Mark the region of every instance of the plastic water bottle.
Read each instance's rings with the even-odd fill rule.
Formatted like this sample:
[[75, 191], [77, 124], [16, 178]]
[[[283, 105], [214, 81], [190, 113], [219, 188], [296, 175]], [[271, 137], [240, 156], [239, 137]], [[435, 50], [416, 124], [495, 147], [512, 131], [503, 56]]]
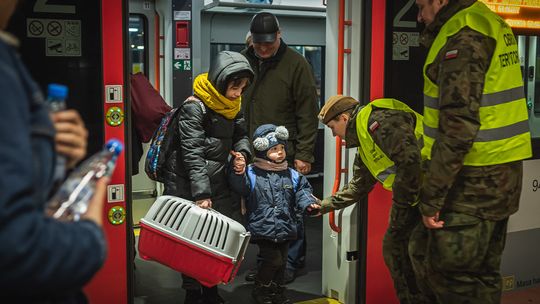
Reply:
[[83, 214], [87, 211], [88, 205], [94, 194], [97, 180], [102, 177], [112, 175], [115, 167], [118, 156], [123, 149], [122, 143], [115, 139], [112, 139], [107, 142], [103, 150], [93, 155], [85, 161], [71, 173], [48, 204], [46, 209], [46, 213], [53, 218], [66, 221], [78, 221]]
[[[66, 101], [68, 94], [68, 87], [64, 85], [58, 84], [49, 84], [47, 89], [48, 93], [47, 102], [49, 109], [51, 113], [62, 111], [66, 109]], [[64, 179], [66, 170], [66, 157], [60, 154], [56, 154], [56, 165], [54, 169], [54, 175], [53, 179], [57, 184]]]

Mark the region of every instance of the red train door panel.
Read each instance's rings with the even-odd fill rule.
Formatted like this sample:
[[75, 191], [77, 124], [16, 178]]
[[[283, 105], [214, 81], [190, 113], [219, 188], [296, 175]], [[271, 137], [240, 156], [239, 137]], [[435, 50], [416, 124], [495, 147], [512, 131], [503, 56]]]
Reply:
[[124, 37], [127, 14], [127, 2], [122, 0], [101, 0], [101, 18], [102, 88], [102, 104], [103, 112], [102, 121], [105, 141], [112, 138], [117, 138], [124, 142], [126, 149], [119, 160], [109, 185], [103, 217], [104, 221], [104, 229], [108, 244], [108, 255], [104, 266], [86, 287], [85, 291], [91, 303], [125, 303], [132, 302], [131, 276], [132, 272], [131, 241], [132, 228], [129, 219], [131, 213], [126, 203], [131, 191], [129, 184], [130, 179], [126, 179], [126, 155], [129, 155], [129, 146], [125, 139], [125, 125], [128, 120], [128, 106], [129, 91], [127, 84], [125, 68], [126, 62], [124, 47]]

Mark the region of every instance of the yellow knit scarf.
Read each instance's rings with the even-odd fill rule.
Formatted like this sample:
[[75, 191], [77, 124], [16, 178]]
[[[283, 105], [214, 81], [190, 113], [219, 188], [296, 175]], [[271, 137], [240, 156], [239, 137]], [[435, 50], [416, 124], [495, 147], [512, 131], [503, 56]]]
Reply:
[[220, 94], [218, 91], [211, 83], [208, 79], [208, 73], [204, 73], [196, 76], [193, 86], [195, 95], [199, 97], [209, 108], [218, 113], [228, 119], [234, 119], [240, 110], [241, 108], [241, 97], [231, 100]]

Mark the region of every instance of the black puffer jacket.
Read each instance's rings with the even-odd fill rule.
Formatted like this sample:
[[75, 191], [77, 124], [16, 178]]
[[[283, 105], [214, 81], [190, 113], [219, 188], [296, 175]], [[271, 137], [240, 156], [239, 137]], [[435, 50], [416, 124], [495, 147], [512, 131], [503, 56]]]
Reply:
[[[175, 131], [175, 138], [178, 138], [178, 147], [167, 161], [164, 171], [165, 183], [165, 194], [175, 195], [193, 201], [210, 198], [214, 204], [218, 201], [231, 198], [226, 170], [229, 166], [229, 154], [231, 150], [242, 152], [250, 160], [250, 147], [242, 111], [233, 119], [228, 119], [212, 110], [202, 102], [193, 98], [188, 98], [179, 109], [177, 129]], [[239, 53], [227, 52], [221, 52], [216, 58], [209, 72], [209, 79], [213, 86], [223, 94], [222, 89], [226, 87], [226, 83], [230, 76], [252, 72], [247, 60]]]

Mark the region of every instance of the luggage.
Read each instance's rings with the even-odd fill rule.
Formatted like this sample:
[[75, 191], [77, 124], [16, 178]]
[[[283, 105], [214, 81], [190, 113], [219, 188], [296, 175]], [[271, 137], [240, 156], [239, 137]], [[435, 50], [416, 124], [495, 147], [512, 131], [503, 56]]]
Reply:
[[158, 262], [196, 279], [202, 284], [209, 287], [222, 283], [228, 283], [234, 278], [242, 261], [251, 236], [241, 224], [211, 209], [203, 209], [196, 206], [193, 202], [172, 196], [159, 196], [146, 215], [140, 222], [141, 228], [138, 247], [141, 258]]

